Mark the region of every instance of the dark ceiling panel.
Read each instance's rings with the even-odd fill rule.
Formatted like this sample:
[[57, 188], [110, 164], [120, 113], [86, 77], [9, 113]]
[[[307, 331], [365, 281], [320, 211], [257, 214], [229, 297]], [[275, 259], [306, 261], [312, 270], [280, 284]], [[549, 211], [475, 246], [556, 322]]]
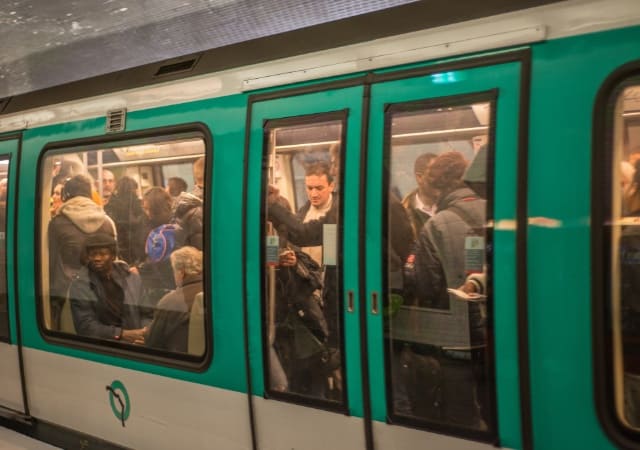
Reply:
[[[79, 40], [63, 46], [61, 50], [46, 50], [28, 55], [14, 65], [25, 66], [24, 71], [16, 70], [14, 76], [22, 77], [24, 85], [19, 88], [0, 82], [0, 98], [28, 90], [33, 92], [14, 97], [3, 112], [8, 113], [53, 103], [151, 84], [183, 76], [185, 71], [160, 77], [155, 76], [164, 65], [181, 63], [195, 57], [200, 59], [189, 71], [194, 75], [326, 49], [507, 12], [557, 2], [558, 0], [459, 0], [445, 3], [440, 0], [406, 1], [375, 1], [363, 2], [333, 1], [249, 0], [229, 1], [210, 10], [188, 12], [179, 17], [143, 24], [131, 29]], [[64, 84], [64, 89], [49, 87]]]

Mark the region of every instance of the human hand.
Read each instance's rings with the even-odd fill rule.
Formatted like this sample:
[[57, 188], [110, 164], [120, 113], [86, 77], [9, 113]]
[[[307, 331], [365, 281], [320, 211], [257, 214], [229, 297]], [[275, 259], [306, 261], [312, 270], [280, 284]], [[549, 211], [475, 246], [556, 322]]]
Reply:
[[136, 344], [143, 345], [145, 341], [145, 336], [147, 329], [145, 327], [140, 329], [122, 330], [122, 333], [120, 339], [125, 342]]
[[279, 262], [281, 266], [290, 267], [295, 265], [297, 261], [297, 259], [294, 251], [289, 249], [284, 249], [280, 254], [279, 258]]

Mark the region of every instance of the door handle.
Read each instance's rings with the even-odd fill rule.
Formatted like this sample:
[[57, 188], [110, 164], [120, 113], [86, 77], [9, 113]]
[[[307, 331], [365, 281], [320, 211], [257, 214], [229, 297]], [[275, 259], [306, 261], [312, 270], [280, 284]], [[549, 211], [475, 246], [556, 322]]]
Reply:
[[375, 315], [377, 315], [379, 311], [378, 302], [379, 302], [378, 297], [378, 293], [374, 290], [371, 294], [371, 313]]
[[347, 311], [351, 313], [354, 311], [354, 294], [352, 290], [348, 290], [350, 291], [347, 291]]

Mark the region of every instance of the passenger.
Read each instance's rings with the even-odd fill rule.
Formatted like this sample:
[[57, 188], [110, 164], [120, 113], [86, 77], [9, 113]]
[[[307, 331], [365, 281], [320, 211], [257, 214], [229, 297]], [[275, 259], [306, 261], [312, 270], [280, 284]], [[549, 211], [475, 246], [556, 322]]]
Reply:
[[141, 283], [138, 275], [130, 271], [126, 263], [122, 261], [116, 261], [116, 241], [111, 235], [104, 233], [96, 233], [86, 239], [84, 249], [88, 262], [74, 275], [69, 292], [71, 310], [76, 331], [80, 335], [103, 339], [123, 340], [122, 342], [144, 344], [145, 326], [151, 320], [143, 318], [138, 303], [142, 294]]
[[69, 179], [64, 185], [62, 192], [63, 204], [58, 208], [58, 213], [50, 222], [48, 228], [50, 283], [51, 323], [52, 329], [58, 330], [61, 310], [65, 300], [72, 277], [82, 268], [86, 261], [82, 256], [85, 240], [90, 236], [97, 233], [105, 233], [115, 237], [115, 226], [110, 218], [106, 215], [101, 207], [91, 200], [91, 180], [86, 175], [80, 174]]
[[625, 200], [628, 224], [622, 228], [622, 235], [620, 239], [620, 256], [621, 277], [620, 281], [621, 301], [621, 318], [624, 378], [624, 412], [625, 418], [633, 428], [640, 428], [640, 348], [637, 344], [640, 339], [640, 226], [636, 222], [640, 216], [640, 159], [635, 162], [634, 175], [627, 189]]
[[147, 346], [175, 352], [187, 353], [188, 349], [189, 321], [191, 308], [196, 294], [203, 292], [203, 259], [201, 251], [191, 246], [186, 246], [172, 252], [170, 259], [174, 278], [177, 288], [163, 297], [158, 303], [153, 321], [149, 327], [146, 342]]
[[[270, 357], [270, 384], [274, 390], [283, 390], [283, 381], [287, 382], [289, 391], [298, 394], [322, 398], [326, 398], [327, 378], [326, 363], [328, 330], [327, 323], [322, 308], [322, 300], [319, 294], [322, 287], [322, 269], [309, 255], [287, 242], [285, 236], [281, 235], [279, 241], [280, 245], [279, 262], [273, 281], [275, 285], [274, 311], [267, 314], [274, 321], [275, 335], [273, 344], [278, 358]], [[279, 373], [280, 366], [287, 375], [283, 378]], [[286, 200], [282, 197], [278, 203], [284, 206]]]
[[142, 204], [140, 200], [137, 196], [138, 184], [133, 178], [126, 176], [118, 180], [115, 190], [111, 196], [109, 201], [104, 207], [106, 213], [112, 218], [116, 225], [119, 255], [119, 257], [132, 266], [136, 266], [143, 262], [145, 257], [144, 246], [148, 231], [146, 228], [146, 217], [142, 208]]
[[[302, 251], [309, 252], [318, 265], [322, 265], [323, 239], [323, 225], [328, 224], [338, 224], [339, 210], [338, 197], [334, 198], [332, 194], [334, 186], [333, 179], [330, 173], [330, 166], [323, 161], [309, 165], [306, 171], [305, 181], [307, 188], [308, 201], [295, 215], [278, 203], [279, 194], [276, 188], [270, 186], [267, 198], [268, 206], [267, 210], [268, 218], [280, 233], [284, 233], [289, 242], [302, 247]], [[326, 265], [322, 267], [324, 275], [322, 294], [324, 313], [328, 327], [328, 346], [331, 353], [326, 369], [333, 373], [328, 379], [330, 396], [334, 399], [338, 399], [341, 395], [340, 344], [340, 326], [341, 320], [338, 294], [337, 269], [336, 265]]]
[[112, 195], [115, 190], [116, 186], [116, 180], [114, 175], [111, 171], [107, 169], [102, 169], [102, 192], [101, 197], [104, 205], [108, 204]]
[[63, 204], [62, 199], [62, 191], [64, 185], [61, 183], [54, 186], [51, 197], [50, 204], [50, 216], [55, 218], [61, 205]]
[[204, 196], [205, 168], [205, 158], [206, 157], [202, 156], [193, 162], [193, 167], [194, 187], [191, 193], [196, 196], [203, 200], [204, 200]]
[[182, 192], [186, 192], [188, 187], [187, 182], [183, 178], [177, 177], [171, 177], [167, 180], [167, 184], [165, 189], [172, 199], [172, 208], [175, 209], [176, 202], [178, 197]]
[[[471, 234], [484, 233], [486, 202], [464, 184], [462, 177], [468, 165], [461, 153], [453, 151], [439, 155], [433, 162], [428, 171], [429, 182], [441, 192], [437, 203], [438, 213], [426, 223], [417, 242], [415, 263], [418, 282], [418, 298], [420, 306], [449, 310], [450, 298], [446, 288], [456, 288], [464, 284], [466, 275], [465, 268], [465, 238]], [[446, 422], [478, 429], [487, 428], [481, 414], [487, 400], [479, 395], [479, 390], [484, 391], [484, 387], [479, 387], [478, 366], [483, 368], [483, 349], [479, 354], [471, 349], [485, 345], [484, 325], [478, 305], [468, 304], [468, 321], [460, 317], [470, 336], [467, 357], [461, 360], [448, 356], [439, 349], [435, 352], [437, 364], [442, 369], [442, 405], [438, 412]], [[432, 407], [417, 400], [413, 405], [415, 414], [421, 416], [432, 414]], [[409, 397], [415, 400], [422, 397], [421, 390]]]
[[192, 194], [184, 192], [179, 195], [175, 204], [174, 216], [175, 222], [183, 229], [183, 244], [192, 246], [203, 251], [203, 203], [201, 199]]
[[147, 217], [146, 237], [143, 241], [145, 246], [145, 261], [137, 267], [143, 282], [144, 292], [144, 299], [142, 303], [145, 307], [154, 308], [158, 301], [167, 293], [176, 288], [169, 258], [172, 251], [183, 246], [184, 238], [182, 229], [176, 224], [172, 224], [171, 197], [162, 187], [153, 187], [144, 194], [142, 204], [143, 211]]
[[473, 136], [471, 140], [472, 147], [474, 154], [474, 156], [478, 153], [481, 148], [484, 147], [488, 146], [488, 134], [484, 134], [482, 135]]
[[430, 165], [437, 155], [430, 153], [424, 153], [417, 157], [414, 163], [414, 174], [417, 187], [403, 198], [402, 204], [405, 208], [409, 217], [413, 231], [414, 240], [423, 228], [425, 222], [435, 214], [436, 210], [436, 202], [438, 198], [438, 192], [429, 182], [427, 172]]
[[142, 202], [142, 207], [147, 219], [148, 229], [150, 230], [164, 224], [170, 223], [172, 219], [171, 198], [167, 192], [162, 187], [153, 187], [144, 194]]

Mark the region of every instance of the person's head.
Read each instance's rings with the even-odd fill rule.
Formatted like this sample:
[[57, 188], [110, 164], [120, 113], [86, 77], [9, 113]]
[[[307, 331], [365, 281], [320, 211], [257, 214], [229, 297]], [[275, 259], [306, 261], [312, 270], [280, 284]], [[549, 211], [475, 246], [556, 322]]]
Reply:
[[203, 256], [201, 251], [191, 246], [185, 246], [176, 250], [171, 254], [170, 259], [176, 285], [181, 286], [185, 277], [192, 276], [196, 276], [201, 274], [203, 270]]
[[168, 193], [162, 187], [153, 187], [144, 194], [142, 205], [143, 210], [153, 225], [157, 225], [169, 223], [172, 213], [172, 200]]
[[457, 151], [450, 151], [439, 155], [438, 157], [434, 159], [428, 170], [428, 174], [429, 182], [432, 186], [440, 191], [440, 198], [465, 185], [462, 179], [467, 167], [467, 162], [462, 154]]
[[418, 156], [414, 162], [414, 173], [417, 186], [419, 191], [422, 196], [430, 197], [434, 199], [437, 198], [438, 193], [436, 189], [429, 183], [427, 175], [429, 166], [438, 155], [431, 153], [425, 153]]
[[62, 198], [63, 183], [59, 183], [54, 186], [52, 191], [51, 198], [51, 209], [52, 214], [55, 214], [62, 203], [63, 203]]
[[305, 185], [308, 198], [311, 204], [312, 205], [319, 208], [326, 206], [335, 187], [333, 176], [330, 173], [330, 167], [328, 163], [320, 161], [311, 164], [307, 167], [305, 175]]
[[202, 188], [204, 187], [205, 169], [205, 157], [203, 156], [195, 160], [193, 164], [193, 173], [195, 185]]
[[333, 178], [334, 182], [340, 182], [339, 177], [340, 179], [340, 158], [341, 142], [331, 144], [329, 149], [330, 167], [330, 174]]
[[176, 197], [187, 190], [187, 184], [185, 180], [179, 177], [170, 177], [167, 181], [166, 191], [168, 192], [171, 197]]
[[75, 197], [82, 196], [91, 199], [92, 197], [91, 187], [92, 181], [86, 174], [78, 174], [65, 181], [62, 191], [62, 201], [65, 202]]
[[118, 195], [122, 197], [137, 196], [138, 184], [134, 179], [128, 176], [124, 176], [117, 182], [115, 191]]
[[634, 162], [634, 169], [631, 175], [631, 181], [624, 193], [623, 191], [624, 205], [623, 203], [625, 213], [635, 213], [640, 211], [640, 158]]
[[102, 169], [102, 196], [105, 200], [109, 198], [114, 191], [116, 187], [116, 183], [114, 174], [108, 169]]
[[108, 275], [111, 271], [113, 266], [113, 262], [116, 258], [117, 252], [117, 245], [115, 240], [113, 237], [106, 233], [99, 232], [89, 236], [85, 242], [85, 253], [87, 258], [88, 266], [91, 271], [104, 275]]

